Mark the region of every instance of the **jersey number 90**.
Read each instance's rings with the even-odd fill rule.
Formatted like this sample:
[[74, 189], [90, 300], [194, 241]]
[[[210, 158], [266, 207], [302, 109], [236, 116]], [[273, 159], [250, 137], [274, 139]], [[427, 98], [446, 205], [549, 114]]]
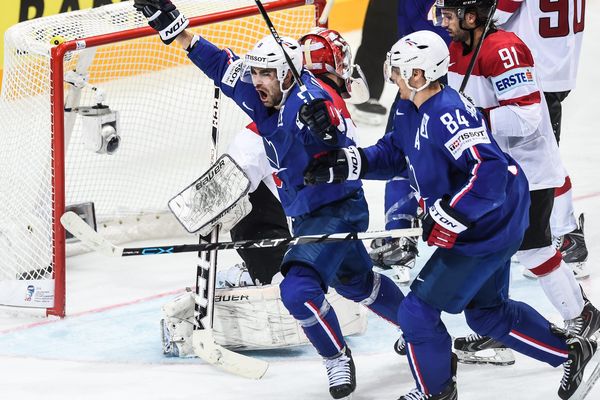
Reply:
[[585, 4], [586, 0], [539, 0], [539, 6], [541, 11], [545, 13], [552, 13], [551, 17], [543, 17], [539, 19], [539, 33], [541, 37], [548, 38], [569, 36], [570, 31], [570, 24], [569, 17], [571, 5], [573, 8], [573, 34], [584, 31], [585, 9]]

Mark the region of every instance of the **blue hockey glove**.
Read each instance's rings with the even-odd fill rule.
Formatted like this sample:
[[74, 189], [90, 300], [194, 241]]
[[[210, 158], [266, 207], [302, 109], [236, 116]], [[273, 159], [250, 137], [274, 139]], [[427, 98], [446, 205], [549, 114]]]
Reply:
[[422, 235], [423, 240], [430, 245], [434, 245], [442, 248], [449, 249], [453, 247], [460, 233], [471, 227], [471, 223], [462, 215], [451, 207], [447, 198], [438, 199], [429, 209], [423, 220], [422, 225], [423, 230]]
[[307, 104], [303, 104], [299, 112], [299, 120], [303, 123], [308, 126], [312, 133], [328, 145], [336, 145], [338, 138], [338, 128], [341, 124], [341, 117], [331, 101], [322, 99], [318, 99]]
[[347, 180], [357, 180], [361, 178], [361, 172], [365, 164], [365, 159], [360, 148], [353, 146], [348, 147], [319, 154], [312, 159], [304, 172], [304, 184], [309, 185], [325, 183], [341, 183]]
[[177, 36], [190, 24], [187, 18], [177, 10], [174, 4], [169, 0], [134, 0], [134, 7], [148, 19], [148, 24], [158, 32], [162, 41], [167, 45], [174, 41]]

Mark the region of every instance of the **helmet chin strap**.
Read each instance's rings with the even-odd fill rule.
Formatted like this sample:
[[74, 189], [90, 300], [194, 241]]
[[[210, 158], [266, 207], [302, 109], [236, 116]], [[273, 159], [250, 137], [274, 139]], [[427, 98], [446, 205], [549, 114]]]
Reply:
[[283, 82], [280, 82], [280, 89], [282, 93], [282, 97], [280, 102], [278, 103], [280, 104], [275, 105], [274, 108], [279, 109], [282, 107], [288, 97], [291, 90], [295, 85], [296, 84], [295, 80], [292, 80], [292, 82], [289, 87], [290, 88], [284, 89], [283, 88]]
[[412, 87], [409, 83], [409, 79], [405, 79], [403, 78], [407, 86], [411, 91], [411, 94], [409, 98], [410, 101], [414, 101], [414, 98], [417, 93], [423, 90], [428, 87], [431, 81], [428, 80], [427, 79], [425, 84], [418, 88], [416, 88]]

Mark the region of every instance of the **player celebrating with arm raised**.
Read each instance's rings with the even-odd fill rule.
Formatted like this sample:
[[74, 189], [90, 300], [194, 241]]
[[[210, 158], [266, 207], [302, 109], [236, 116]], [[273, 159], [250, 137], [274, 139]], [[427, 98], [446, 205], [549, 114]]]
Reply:
[[[208, 41], [185, 30], [186, 21], [169, 0], [135, 0], [135, 5], [149, 20], [149, 24], [160, 33], [161, 39], [167, 44], [175, 40], [187, 51], [190, 59], [252, 118], [263, 138], [266, 154], [280, 181], [279, 196], [287, 216], [291, 217], [294, 235], [331, 233], [366, 230], [368, 223], [368, 210], [360, 182], [356, 181], [325, 187], [304, 186], [303, 172], [312, 158], [329, 150], [352, 146], [354, 142], [347, 134], [347, 122], [333, 105], [331, 96], [320, 85], [310, 72], [302, 70], [302, 53], [299, 43], [292, 39], [282, 38], [281, 46], [271, 35], [259, 41], [242, 61], [229, 49], [221, 50]], [[325, 361], [331, 394], [336, 399], [347, 397], [354, 391], [356, 385], [353, 359], [344, 339], [335, 312], [324, 297], [328, 286], [334, 287], [340, 295], [363, 304], [390, 321], [395, 321], [396, 310], [403, 297], [396, 285], [387, 278], [373, 273], [369, 256], [363, 244], [355, 240], [330, 244], [313, 244], [291, 247], [284, 257], [281, 270], [285, 277], [280, 285], [282, 301], [291, 314], [298, 320], [306, 335]], [[291, 69], [298, 71], [301, 82], [296, 82]], [[282, 46], [286, 50], [291, 66], [286, 58]]]
[[386, 69], [388, 77], [398, 85], [402, 99], [397, 108], [402, 114], [395, 119], [394, 129], [373, 146], [362, 149], [352, 148], [333, 151], [314, 161], [305, 173], [305, 180], [314, 183], [340, 182], [360, 178], [386, 179], [408, 169], [412, 186], [427, 213], [423, 219], [423, 240], [438, 247], [411, 285], [411, 291], [402, 302], [398, 311], [398, 321], [404, 332], [410, 364], [417, 386], [411, 393], [401, 396], [399, 400], [457, 400], [455, 370], [451, 348], [451, 339], [440, 318], [441, 311], [453, 313], [464, 312], [469, 326], [478, 333], [488, 335], [527, 355], [555, 366], [565, 364], [565, 372], [559, 393], [563, 399], [570, 397], [580, 383], [584, 368], [596, 353], [597, 343], [581, 337], [570, 335], [554, 327], [529, 305], [508, 299], [510, 258], [518, 250], [528, 223], [529, 194], [526, 178], [515, 161], [500, 149], [487, 128], [482, 116], [469, 101], [451, 88], [442, 86], [437, 80], [448, 72], [449, 50], [439, 35], [429, 31], [419, 31], [407, 36], [396, 43], [388, 54]]

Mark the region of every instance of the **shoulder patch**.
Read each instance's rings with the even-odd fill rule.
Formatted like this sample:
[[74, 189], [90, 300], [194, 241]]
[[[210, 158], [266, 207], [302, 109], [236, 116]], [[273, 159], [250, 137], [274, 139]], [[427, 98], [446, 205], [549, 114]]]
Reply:
[[236, 84], [242, 74], [243, 64], [243, 59], [239, 59], [234, 61], [229, 65], [222, 78], [221, 82], [226, 85], [233, 88]]
[[463, 129], [458, 132], [449, 140], [444, 145], [456, 160], [459, 158], [464, 151], [478, 144], [487, 144], [491, 143], [490, 139], [486, 130], [484, 127], [480, 127], [472, 129]]
[[536, 86], [534, 71], [533, 67], [523, 67], [509, 70], [498, 76], [490, 77], [495, 91], [499, 96], [518, 87], [527, 86]]

